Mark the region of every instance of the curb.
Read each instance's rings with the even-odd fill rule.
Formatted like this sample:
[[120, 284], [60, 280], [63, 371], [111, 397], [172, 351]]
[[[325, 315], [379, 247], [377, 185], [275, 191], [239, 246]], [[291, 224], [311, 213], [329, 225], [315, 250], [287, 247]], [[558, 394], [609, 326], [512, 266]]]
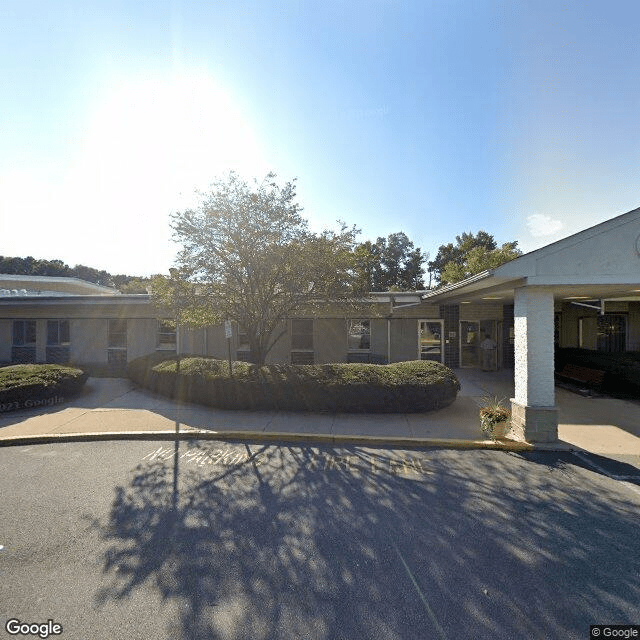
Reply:
[[127, 440], [174, 440], [178, 438], [182, 440], [202, 439], [207, 440], [281, 442], [306, 443], [313, 444], [381, 446], [402, 448], [431, 447], [458, 449], [476, 449], [510, 451], [569, 451], [574, 448], [563, 443], [546, 443], [534, 444], [525, 442], [506, 440], [473, 440], [434, 438], [412, 438], [402, 437], [330, 435], [282, 432], [230, 431], [208, 431], [191, 429], [187, 431], [136, 431], [114, 432], [72, 433], [13, 436], [0, 439], [0, 447], [16, 446], [20, 445]]

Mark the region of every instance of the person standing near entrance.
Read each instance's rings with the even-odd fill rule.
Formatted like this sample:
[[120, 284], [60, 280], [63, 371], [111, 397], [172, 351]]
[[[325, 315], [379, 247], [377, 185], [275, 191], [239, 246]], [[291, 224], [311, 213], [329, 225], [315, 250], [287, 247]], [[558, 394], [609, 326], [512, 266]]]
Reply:
[[489, 334], [485, 334], [485, 339], [480, 343], [481, 357], [481, 369], [484, 371], [491, 371], [496, 369], [496, 353], [497, 343], [493, 340]]

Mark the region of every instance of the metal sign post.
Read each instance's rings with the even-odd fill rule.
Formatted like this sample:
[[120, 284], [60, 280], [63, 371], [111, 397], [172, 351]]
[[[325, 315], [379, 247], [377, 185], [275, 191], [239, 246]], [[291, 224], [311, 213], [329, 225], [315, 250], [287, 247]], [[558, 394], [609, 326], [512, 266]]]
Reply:
[[233, 377], [232, 369], [231, 348], [232, 330], [232, 326], [231, 321], [225, 319], [225, 336], [227, 340], [228, 346], [229, 371], [231, 377]]

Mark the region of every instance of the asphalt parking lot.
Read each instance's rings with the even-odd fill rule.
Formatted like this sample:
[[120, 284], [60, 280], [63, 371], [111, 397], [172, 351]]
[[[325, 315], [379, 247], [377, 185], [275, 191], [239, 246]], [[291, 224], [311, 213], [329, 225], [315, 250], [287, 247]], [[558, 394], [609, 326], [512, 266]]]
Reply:
[[92, 442], [0, 448], [0, 480], [2, 487], [0, 546], [2, 633], [9, 618], [35, 623], [51, 620], [63, 626], [62, 638], [238, 638], [280, 639], [297, 638], [588, 638], [590, 624], [639, 623], [640, 593], [639, 521], [640, 481], [626, 462], [598, 471], [598, 459], [569, 452], [515, 452], [290, 445], [275, 443], [192, 441]]

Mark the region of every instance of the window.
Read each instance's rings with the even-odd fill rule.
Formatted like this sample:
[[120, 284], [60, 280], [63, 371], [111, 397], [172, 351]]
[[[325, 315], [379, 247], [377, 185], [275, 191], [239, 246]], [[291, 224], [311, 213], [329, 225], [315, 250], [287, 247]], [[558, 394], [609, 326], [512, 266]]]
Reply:
[[624, 352], [626, 349], [626, 316], [621, 314], [606, 314], [598, 316], [597, 327], [597, 350], [607, 352]]
[[237, 334], [238, 348], [244, 350], [248, 350], [250, 347], [249, 337], [247, 331], [241, 324], [238, 325]]
[[70, 337], [69, 320], [47, 320], [47, 346], [66, 346], [70, 344]]
[[254, 362], [254, 358], [250, 348], [249, 335], [245, 328], [241, 324], [237, 324], [237, 343], [236, 358], [238, 361], [249, 362]]
[[14, 320], [13, 325], [13, 346], [25, 346], [36, 347], [36, 320]]
[[158, 320], [157, 347], [159, 349], [163, 349], [174, 350], [176, 347], [176, 329], [174, 324], [168, 320]]
[[433, 360], [439, 362], [443, 362], [443, 320], [418, 320], [419, 334], [419, 350], [418, 357], [422, 360]]
[[255, 361], [254, 355], [250, 347], [249, 335], [245, 327], [241, 323], [237, 323], [237, 340], [236, 359], [239, 361], [254, 363]]
[[586, 316], [578, 319], [578, 346], [583, 349], [596, 350], [597, 348], [597, 330], [598, 320], [596, 316]]
[[107, 356], [108, 364], [117, 367], [121, 367], [127, 364], [127, 323], [126, 319], [110, 319], [108, 327]]
[[115, 348], [126, 349], [127, 345], [127, 323], [126, 319], [109, 319], [108, 334], [108, 348]]
[[313, 319], [291, 319], [291, 349], [298, 349], [313, 350]]
[[47, 320], [47, 327], [46, 363], [65, 364], [69, 362], [71, 353], [70, 346], [70, 329], [68, 320]]
[[36, 350], [37, 326], [35, 320], [13, 320], [13, 343], [11, 353], [11, 362], [15, 364], [24, 363], [36, 363]]
[[354, 319], [349, 320], [348, 337], [348, 347], [349, 351], [366, 350], [370, 350], [371, 338], [371, 331], [370, 320], [365, 320]]
[[311, 351], [291, 351], [291, 364], [298, 365], [310, 365], [314, 364], [314, 353]]

